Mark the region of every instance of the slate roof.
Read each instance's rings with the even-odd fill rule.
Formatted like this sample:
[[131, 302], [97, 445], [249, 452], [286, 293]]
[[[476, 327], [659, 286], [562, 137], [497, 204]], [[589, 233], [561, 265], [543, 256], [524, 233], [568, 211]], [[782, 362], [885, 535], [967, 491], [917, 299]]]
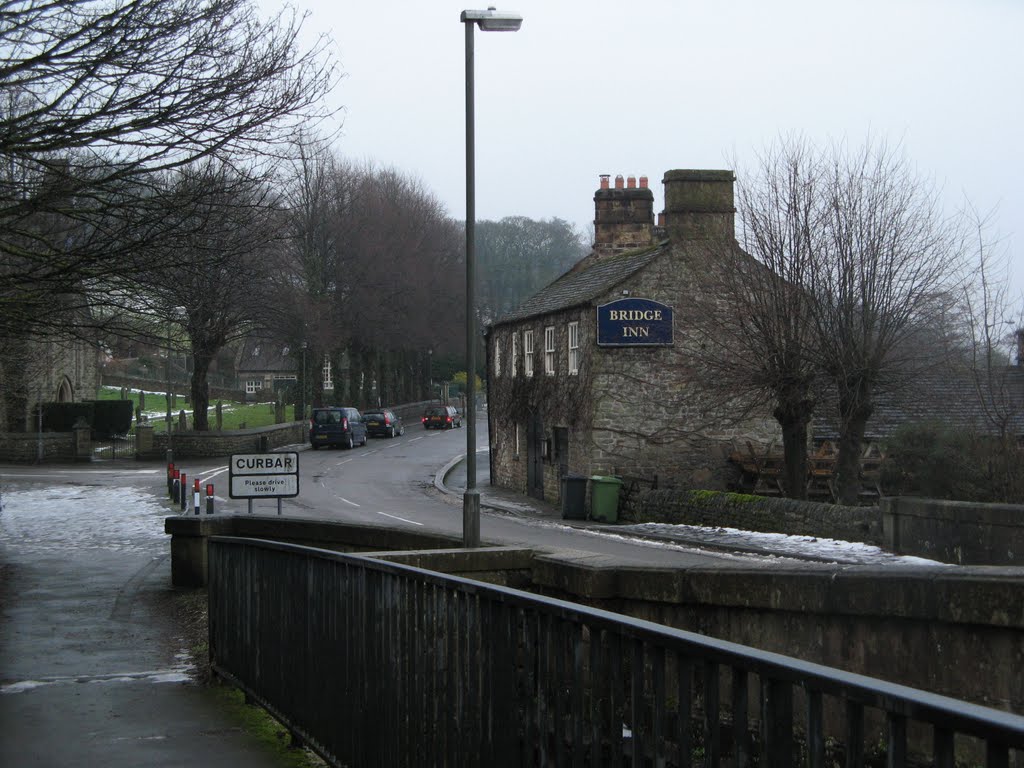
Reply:
[[245, 343], [237, 362], [236, 369], [239, 374], [246, 373], [273, 373], [292, 374], [296, 372], [297, 368], [294, 358], [289, 357], [289, 348], [279, 342], [262, 339], [248, 339]]
[[525, 301], [516, 309], [497, 319], [492, 326], [505, 324], [557, 312], [589, 303], [669, 251], [667, 243], [662, 243], [647, 250], [630, 252], [604, 258], [588, 267], [581, 268], [579, 264]]
[[[997, 408], [1009, 416], [1009, 432], [1019, 436], [1024, 435], [1024, 367], [1011, 366], [994, 373], [997, 378], [990, 390], [1001, 392], [987, 408], [982, 397], [992, 400], [991, 394], [985, 391], [979, 392], [974, 380], [968, 371], [936, 370], [919, 375], [911, 385], [894, 393], [880, 393], [876, 398], [874, 412], [866, 426], [866, 440], [885, 439], [906, 423], [937, 421], [953, 428], [973, 431], [985, 434], [993, 431], [992, 421], [985, 415]], [[814, 435], [816, 440], [835, 440], [838, 436], [838, 424], [834, 418], [815, 418]]]

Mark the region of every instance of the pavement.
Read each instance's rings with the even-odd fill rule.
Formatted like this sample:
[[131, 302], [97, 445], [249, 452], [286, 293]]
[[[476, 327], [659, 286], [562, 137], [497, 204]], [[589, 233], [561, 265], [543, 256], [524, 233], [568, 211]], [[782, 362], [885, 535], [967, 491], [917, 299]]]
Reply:
[[39, 482], [12, 479], [6, 470], [0, 477], [0, 762], [6, 768], [65, 766], [220, 766], [224, 768], [279, 768], [281, 761], [272, 746], [258, 740], [222, 702], [224, 693], [199, 684], [181, 621], [182, 591], [171, 587], [168, 542], [161, 522], [170, 512], [167, 504], [150, 493], [118, 486], [98, 472], [90, 477], [79, 468], [56, 468]]
[[[917, 557], [896, 555], [869, 544], [841, 541], [812, 536], [765, 533], [717, 527], [647, 523], [609, 523], [586, 518], [578, 519], [575, 513], [567, 518], [559, 506], [506, 489], [490, 485], [489, 469], [484, 451], [477, 461], [478, 471], [477, 485], [482, 510], [540, 521], [544, 524], [587, 529], [591, 531], [645, 542], [650, 545], [765, 557], [774, 560], [785, 559], [809, 565], [815, 563], [831, 566], [883, 566], [889, 568], [953, 567], [946, 564]], [[456, 457], [438, 472], [435, 478], [435, 486], [442, 492], [453, 496], [463, 494], [466, 483], [466, 466], [462, 457]]]

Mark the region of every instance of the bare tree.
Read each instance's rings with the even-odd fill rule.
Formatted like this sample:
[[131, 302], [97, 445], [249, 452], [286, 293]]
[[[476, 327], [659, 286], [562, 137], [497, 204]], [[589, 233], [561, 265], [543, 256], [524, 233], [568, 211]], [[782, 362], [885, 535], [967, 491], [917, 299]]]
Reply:
[[0, 333], [65, 331], [63, 320], [38, 310], [55, 293], [71, 312], [98, 303], [112, 305], [101, 316], [115, 316], [122, 293], [106, 286], [152, 269], [153, 243], [175, 235], [161, 208], [144, 204], [156, 195], [155, 175], [214, 156], [240, 163], [259, 162], [299, 124], [307, 126], [324, 116], [322, 97], [337, 79], [323, 39], [306, 53], [300, 53], [297, 39], [302, 20], [291, 8], [263, 21], [251, 0], [84, 0], [72, 3], [25, 2], [5, 5], [0, 22], [0, 275]]
[[[308, 142], [297, 147], [284, 197], [288, 212], [282, 267], [275, 277], [275, 300], [267, 307], [271, 324], [298, 350], [304, 342], [311, 360], [339, 360], [344, 351], [362, 375], [337, 383], [336, 392], [352, 396], [355, 401], [369, 400], [368, 390], [352, 391], [375, 380], [392, 392], [405, 388], [404, 378], [416, 378], [431, 350], [444, 349], [463, 315], [458, 288], [459, 233], [435, 197], [419, 182], [393, 170], [345, 162], [324, 148]], [[321, 402], [323, 393], [312, 387], [311, 402]]]
[[949, 315], [965, 275], [957, 218], [942, 215], [934, 188], [912, 170], [904, 158], [886, 146], [868, 143], [853, 153], [838, 145], [822, 152], [801, 138], [782, 139], [762, 153], [757, 171], [741, 178], [738, 195], [741, 248], [719, 252], [706, 272], [715, 288], [700, 300], [703, 311], [701, 357], [708, 374], [729, 393], [768, 397], [783, 432], [786, 494], [796, 497], [805, 496], [807, 440], [814, 409], [838, 411], [839, 449], [836, 470], [836, 493], [842, 503], [854, 503], [860, 491], [860, 462], [866, 426], [879, 393], [897, 391], [936, 362], [934, 320]]
[[713, 287], [696, 298], [700, 308], [700, 354], [705, 372], [714, 382], [714, 386], [740, 397], [769, 400], [782, 432], [785, 463], [783, 489], [792, 498], [806, 497], [808, 435], [816, 401], [815, 386], [821, 374], [814, 359], [813, 297], [806, 291], [821, 238], [820, 161], [806, 141], [797, 137], [777, 141], [759, 156], [757, 170], [741, 175], [737, 191], [739, 239], [742, 249], [728, 243], [716, 250], [705, 274]]
[[814, 298], [813, 310], [816, 327], [817, 361], [835, 388], [839, 419], [839, 453], [836, 470], [837, 497], [840, 503], [855, 503], [860, 489], [860, 462], [866, 424], [873, 413], [877, 392], [898, 387], [930, 361], [931, 352], [913, 341], [931, 319], [944, 314], [948, 302], [964, 278], [963, 250], [958, 246], [956, 221], [942, 214], [934, 187], [914, 171], [902, 155], [883, 144], [867, 144], [852, 152], [841, 146], [833, 147], [824, 169], [823, 186], [817, 200], [823, 214], [821, 244], [805, 286]]
[[[143, 274], [139, 286], [149, 315], [180, 326], [189, 341], [193, 362], [190, 387], [194, 430], [208, 430], [209, 391], [207, 378], [211, 363], [222, 348], [249, 330], [260, 313], [272, 257], [270, 244], [279, 222], [264, 181], [240, 176], [232, 169], [214, 161], [173, 173], [162, 196], [169, 215], [181, 218], [174, 225], [179, 235], [163, 253], [163, 268]], [[193, 201], [184, 207], [175, 204], [178, 197]]]
[[1017, 433], [1024, 410], [1024, 393], [1021, 389], [1024, 373], [1024, 308], [1021, 297], [1012, 295], [1010, 288], [1008, 255], [991, 235], [991, 217], [981, 217], [976, 210], [969, 209], [967, 213], [972, 226], [970, 230], [974, 244], [971, 250], [975, 257], [973, 279], [965, 285], [963, 293], [963, 334], [969, 379], [975, 392], [984, 423], [980, 425], [989, 436], [993, 459], [989, 466], [989, 484], [995, 496], [1007, 499], [1019, 497], [1022, 487]]

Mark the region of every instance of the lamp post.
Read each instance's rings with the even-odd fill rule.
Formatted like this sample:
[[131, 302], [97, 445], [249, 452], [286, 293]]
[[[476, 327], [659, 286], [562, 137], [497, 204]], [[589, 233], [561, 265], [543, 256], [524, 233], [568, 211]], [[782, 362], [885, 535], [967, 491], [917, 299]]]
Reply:
[[466, 398], [467, 474], [463, 508], [463, 547], [478, 547], [480, 543], [480, 501], [476, 481], [476, 419], [475, 396], [476, 343], [475, 288], [475, 137], [474, 114], [474, 27], [479, 26], [482, 31], [519, 31], [523, 19], [519, 14], [497, 13], [493, 6], [485, 10], [463, 10], [460, 19], [465, 27], [466, 144], [466, 347], [467, 369]]
[[173, 456], [172, 433], [173, 432], [171, 403], [172, 393], [172, 373], [171, 360], [172, 338], [172, 327], [168, 321], [167, 330], [166, 377], [167, 381], [166, 410], [167, 446], [166, 453], [166, 459], [169, 464], [173, 462]]
[[301, 356], [302, 364], [300, 386], [301, 413], [296, 421], [300, 421], [305, 419], [306, 398], [306, 354], [308, 343], [304, 340], [301, 344]]

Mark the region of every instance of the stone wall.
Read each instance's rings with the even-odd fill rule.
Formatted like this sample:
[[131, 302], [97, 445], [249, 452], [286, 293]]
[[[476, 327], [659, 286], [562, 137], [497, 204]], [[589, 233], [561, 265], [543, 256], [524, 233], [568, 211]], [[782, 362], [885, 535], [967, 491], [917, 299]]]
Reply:
[[1024, 664], [1024, 569], [964, 568], [877, 569], [862, 567], [796, 569], [764, 569], [692, 568], [674, 571], [602, 568], [597, 556], [572, 561], [556, 552], [536, 555], [533, 570], [534, 591], [682, 629], [1024, 715], [1024, 676], [1012, 673]]
[[[149, 392], [166, 393], [168, 382], [155, 379], [144, 379], [137, 377], [102, 372], [102, 386], [125, 387], [136, 391], [143, 390]], [[244, 390], [210, 386], [209, 395], [211, 402], [215, 405], [216, 400], [245, 401], [246, 397]], [[191, 394], [189, 382], [174, 382], [171, 390], [179, 397], [188, 398]], [[269, 400], [273, 402], [273, 392]]]
[[13, 462], [36, 462], [39, 456], [39, 447], [42, 446], [42, 461], [47, 462], [76, 461], [76, 444], [74, 432], [60, 433], [53, 432], [35, 433], [0, 433], [0, 459]]
[[235, 453], [254, 453], [307, 442], [308, 433], [305, 422], [292, 422], [272, 426], [217, 432], [175, 431], [169, 445], [167, 433], [154, 435], [151, 453], [140, 453], [140, 459], [164, 459], [169, 446], [172, 450], [176, 461], [180, 459], [228, 456]]
[[885, 545], [894, 552], [958, 564], [1024, 565], [1024, 505], [989, 504], [900, 497], [881, 499], [881, 508]]
[[885, 543], [882, 524], [882, 514], [878, 507], [852, 507], [782, 498], [770, 498], [740, 494], [702, 491], [636, 489], [631, 492], [627, 485], [620, 497], [620, 518], [627, 522], [655, 522], [717, 527], [730, 527], [751, 531], [820, 537], [880, 545]]

